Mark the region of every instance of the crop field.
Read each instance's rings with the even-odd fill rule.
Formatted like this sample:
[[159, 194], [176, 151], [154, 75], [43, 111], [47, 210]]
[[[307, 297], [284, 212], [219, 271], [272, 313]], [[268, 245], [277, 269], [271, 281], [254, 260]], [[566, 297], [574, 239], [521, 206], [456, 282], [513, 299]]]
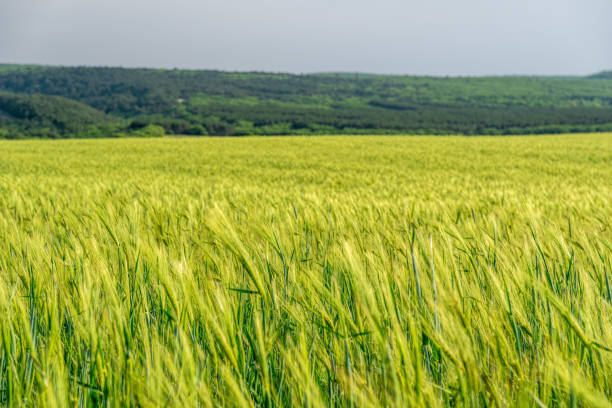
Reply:
[[531, 137], [385, 137], [185, 138], [0, 142], [0, 406], [19, 406], [336, 407], [481, 407], [612, 407], [612, 133]]

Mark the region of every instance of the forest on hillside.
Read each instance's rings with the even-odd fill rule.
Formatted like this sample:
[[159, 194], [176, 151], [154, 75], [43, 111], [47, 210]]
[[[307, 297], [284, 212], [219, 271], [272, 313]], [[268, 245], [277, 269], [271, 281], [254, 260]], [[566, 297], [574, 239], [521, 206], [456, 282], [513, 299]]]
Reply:
[[42, 137], [47, 138], [75, 137], [150, 136], [166, 134], [200, 135], [361, 134], [526, 134], [601, 131], [612, 131], [612, 74], [606, 72], [587, 77], [467, 77], [458, 78], [372, 75], [364, 74], [320, 74], [298, 75], [253, 72], [243, 73], [211, 71], [77, 67], [52, 67], [27, 65], [0, 65], [0, 138]]

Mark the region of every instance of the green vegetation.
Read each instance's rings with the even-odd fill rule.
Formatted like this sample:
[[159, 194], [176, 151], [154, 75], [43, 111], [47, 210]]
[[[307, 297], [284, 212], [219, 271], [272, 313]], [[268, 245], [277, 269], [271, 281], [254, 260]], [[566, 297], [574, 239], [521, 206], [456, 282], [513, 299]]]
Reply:
[[[301, 75], [204, 71], [71, 67], [13, 66], [0, 66], [0, 89], [23, 96], [36, 94], [60, 96], [79, 102], [115, 118], [118, 128], [113, 131], [101, 130], [97, 135], [125, 134], [151, 124], [161, 126], [170, 134], [211, 135], [337, 134], [508, 134], [612, 131], [612, 77], [607, 73], [584, 77], [508, 77], [448, 78], [354, 74], [329, 74]], [[34, 117], [34, 125], [13, 122], [0, 116], [0, 127], [25, 128], [23, 134], [30, 134], [29, 128], [40, 127]], [[62, 137], [79, 136], [79, 132], [70, 128], [52, 128]]]
[[37, 65], [15, 64], [0, 64], [0, 73], [9, 73], [15, 71], [30, 71], [36, 69], [40, 69], [44, 67]]
[[119, 124], [109, 116], [86, 105], [60, 96], [11, 94], [13, 93], [0, 92], [0, 124], [3, 117], [7, 123], [5, 130], [6, 134], [13, 138], [34, 137], [56, 138], [69, 134], [79, 137], [88, 137], [89, 135], [108, 134], [119, 129]]
[[590, 78], [595, 79], [612, 79], [612, 71], [605, 71], [607, 72], [602, 72], [591, 76]]
[[612, 392], [612, 134], [539, 137], [477, 138], [444, 137], [184, 138], [0, 142], [0, 406], [247, 406], [364, 407], [452, 406], [611, 407]]

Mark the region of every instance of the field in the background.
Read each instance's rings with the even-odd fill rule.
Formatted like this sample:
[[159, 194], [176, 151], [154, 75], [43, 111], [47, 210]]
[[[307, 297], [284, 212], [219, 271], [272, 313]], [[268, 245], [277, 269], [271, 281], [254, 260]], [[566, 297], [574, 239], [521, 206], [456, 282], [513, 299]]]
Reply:
[[612, 134], [543, 137], [483, 138], [370, 137], [36, 141], [0, 142], [0, 405], [59, 406], [357, 406], [612, 406]]

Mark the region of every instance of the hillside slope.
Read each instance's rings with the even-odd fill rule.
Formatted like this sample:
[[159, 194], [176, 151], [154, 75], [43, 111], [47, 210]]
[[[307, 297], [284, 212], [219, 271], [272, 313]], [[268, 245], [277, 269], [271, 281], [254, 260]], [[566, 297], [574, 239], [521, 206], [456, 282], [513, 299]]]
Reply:
[[35, 136], [56, 138], [69, 135], [76, 136], [87, 136], [93, 129], [105, 128], [109, 129], [118, 123], [114, 118], [85, 104], [59, 96], [32, 94], [17, 94], [5, 92], [0, 92], [0, 125], [22, 136]]
[[206, 71], [77, 67], [0, 66], [0, 90], [23, 95], [37, 94], [59, 96], [80, 102], [108, 115], [125, 119], [129, 124], [128, 129], [136, 130], [150, 124], [162, 125], [168, 133], [206, 135], [358, 133], [505, 134], [612, 130], [612, 78], [606, 73], [585, 77], [507, 77], [453, 78], [348, 74], [321, 74], [303, 75]]

